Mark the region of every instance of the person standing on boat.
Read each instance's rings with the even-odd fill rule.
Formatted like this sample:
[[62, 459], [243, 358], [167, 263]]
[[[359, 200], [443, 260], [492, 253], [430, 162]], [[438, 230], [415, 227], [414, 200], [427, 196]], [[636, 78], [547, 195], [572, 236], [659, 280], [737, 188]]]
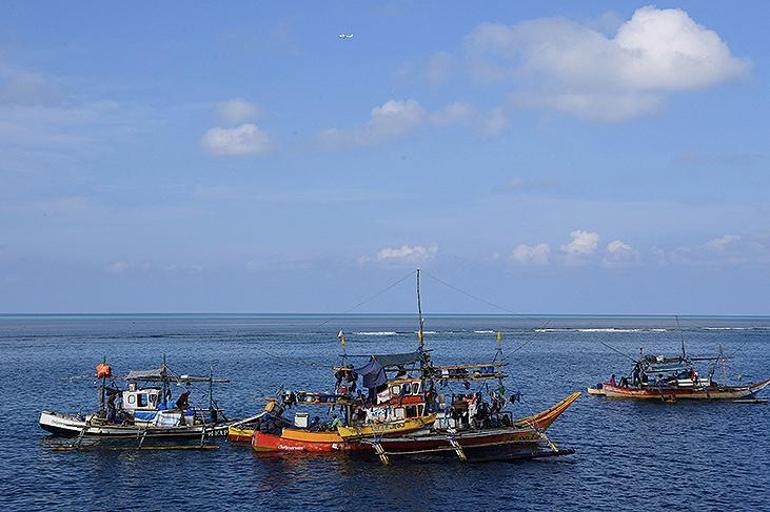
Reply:
[[614, 373], [612, 373], [610, 378], [608, 382], [610, 385], [615, 386], [616, 386], [616, 377]]

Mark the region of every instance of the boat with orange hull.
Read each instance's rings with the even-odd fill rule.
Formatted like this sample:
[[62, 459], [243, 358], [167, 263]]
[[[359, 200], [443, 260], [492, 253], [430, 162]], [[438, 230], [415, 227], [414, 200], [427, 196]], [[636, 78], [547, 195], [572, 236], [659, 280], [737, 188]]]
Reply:
[[[644, 354], [640, 348], [640, 355], [636, 359], [603, 342], [602, 344], [631, 360], [634, 364], [629, 375], [617, 379], [613, 373], [608, 381], [586, 389], [590, 395], [627, 399], [658, 400], [673, 402], [680, 400], [762, 402], [766, 400], [754, 398], [756, 394], [770, 386], [770, 378], [745, 385], [727, 385], [728, 375], [728, 358], [721, 348], [716, 356], [690, 356], [687, 352], [684, 337], [681, 341], [681, 354], [674, 356]], [[698, 367], [697, 362], [709, 362], [707, 371], [701, 372]], [[722, 382], [714, 381], [714, 375], [721, 366]]]
[[[253, 423], [252, 448], [257, 452], [310, 452], [321, 453], [344, 452], [374, 452], [385, 465], [390, 463], [389, 455], [454, 451], [461, 460], [468, 460], [465, 450], [495, 449], [501, 452], [517, 451], [516, 457], [531, 458], [570, 454], [574, 450], [561, 450], [546, 436], [545, 431], [582, 393], [573, 393], [552, 407], [534, 415], [514, 420], [512, 411], [505, 407], [521, 400], [518, 393], [509, 394], [504, 384], [506, 375], [501, 332], [496, 332], [497, 350], [491, 362], [442, 366], [433, 362], [432, 351], [424, 346], [424, 325], [420, 297], [420, 269], [416, 272], [417, 296], [417, 349], [411, 352], [380, 354], [347, 354], [344, 333], [339, 331], [338, 338], [343, 349], [342, 364], [334, 367], [335, 383], [333, 392], [280, 389], [280, 393], [270, 400], [264, 415]], [[322, 413], [332, 418], [311, 417], [308, 412], [295, 411], [292, 419], [289, 414], [294, 408], [319, 405]], [[247, 432], [233, 431], [233, 437], [239, 439]], [[367, 392], [358, 389], [359, 376]], [[358, 358], [363, 359], [362, 364], [350, 364]], [[497, 386], [490, 386], [489, 381], [497, 381]]]
[[625, 387], [608, 383], [604, 383], [599, 387], [588, 389], [588, 393], [592, 395], [604, 396], [609, 398], [642, 399], [653, 399], [671, 401], [683, 399], [694, 400], [740, 400], [750, 398], [770, 385], [770, 378], [766, 380], [750, 384], [746, 386], [723, 386], [712, 382], [710, 385], [685, 387], [669, 386]]
[[371, 450], [369, 446], [354, 442], [347, 442], [335, 431], [317, 432], [291, 428], [283, 428], [280, 434], [268, 433], [255, 431], [252, 438], [252, 448], [258, 452], [318, 452], [323, 453]]

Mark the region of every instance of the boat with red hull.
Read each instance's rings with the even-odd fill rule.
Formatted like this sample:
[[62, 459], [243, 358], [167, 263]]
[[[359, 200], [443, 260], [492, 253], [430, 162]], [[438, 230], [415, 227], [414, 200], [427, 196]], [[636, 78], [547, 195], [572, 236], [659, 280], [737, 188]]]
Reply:
[[654, 399], [670, 401], [683, 399], [692, 400], [742, 400], [751, 398], [759, 392], [770, 386], [770, 378], [744, 386], [724, 386], [711, 382], [710, 385], [690, 386], [686, 387], [668, 386], [625, 387], [604, 382], [600, 387], [587, 389], [589, 394], [603, 396], [610, 398], [646, 399]]

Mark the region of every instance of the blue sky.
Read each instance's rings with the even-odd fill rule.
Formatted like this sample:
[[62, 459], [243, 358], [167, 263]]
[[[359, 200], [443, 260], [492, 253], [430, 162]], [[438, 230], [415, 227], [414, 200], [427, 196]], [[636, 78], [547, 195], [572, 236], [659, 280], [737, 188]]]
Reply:
[[[768, 135], [770, 35], [765, 30], [770, 8], [766, 2], [723, 3], [543, 2], [299, 2], [286, 5], [247, 2], [135, 4], [6, 1], [0, 7], [0, 312], [327, 312], [344, 310], [418, 266], [462, 288], [519, 313], [639, 313], [770, 314], [770, 188]], [[425, 307], [434, 312], [499, 312], [428, 280]], [[366, 306], [362, 311], [411, 311], [414, 297], [406, 284]]]

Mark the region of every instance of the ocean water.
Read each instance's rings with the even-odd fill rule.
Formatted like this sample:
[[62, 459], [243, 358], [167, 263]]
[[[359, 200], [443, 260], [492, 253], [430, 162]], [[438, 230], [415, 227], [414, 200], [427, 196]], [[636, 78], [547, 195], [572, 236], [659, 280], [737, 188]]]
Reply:
[[[374, 460], [332, 456], [257, 456], [248, 448], [221, 443], [219, 451], [114, 451], [52, 452], [37, 421], [40, 410], [87, 411], [97, 406], [94, 366], [105, 355], [117, 373], [157, 366], [164, 353], [172, 370], [183, 373], [214, 371], [232, 382], [219, 386], [217, 396], [231, 417], [253, 415], [280, 385], [290, 389], [332, 389], [331, 365], [339, 361], [338, 329], [345, 330], [350, 355], [414, 350], [414, 318], [404, 316], [350, 316], [346, 317], [233, 315], [119, 315], [115, 316], [0, 316], [0, 405], [4, 437], [0, 447], [0, 510], [240, 510], [493, 510], [497, 509], [588, 510], [770, 510], [770, 406], [723, 403], [644, 403], [583, 396], [551, 427], [549, 434], [560, 446], [577, 449], [576, 455], [538, 461], [462, 464], [450, 458], [435, 462], [412, 463], [397, 457], [389, 468]], [[495, 354], [495, 330], [503, 330], [510, 377], [507, 388], [521, 391], [524, 401], [515, 405], [518, 416], [545, 408], [570, 393], [629, 369], [629, 361], [604, 343], [628, 354], [678, 351], [682, 336], [691, 355], [713, 354], [721, 346], [731, 357], [726, 375], [748, 382], [770, 377], [770, 317], [693, 317], [681, 319], [681, 332], [665, 317], [550, 317], [458, 316], [427, 316], [425, 341], [439, 363], [488, 361]]]

